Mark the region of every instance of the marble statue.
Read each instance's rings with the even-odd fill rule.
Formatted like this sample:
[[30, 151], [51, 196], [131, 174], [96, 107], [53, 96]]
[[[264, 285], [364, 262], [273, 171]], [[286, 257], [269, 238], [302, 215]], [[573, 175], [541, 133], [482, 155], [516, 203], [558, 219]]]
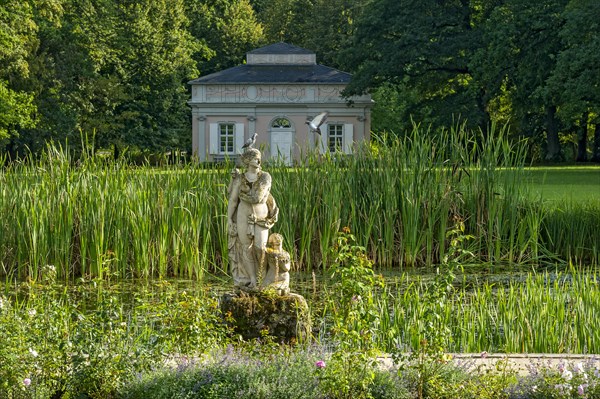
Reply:
[[271, 193], [271, 175], [261, 169], [261, 152], [253, 147], [257, 136], [253, 136], [242, 150], [240, 168], [233, 169], [228, 191], [227, 224], [229, 265], [236, 290], [221, 295], [220, 308], [225, 322], [234, 334], [248, 340], [263, 337], [266, 332], [279, 342], [292, 343], [309, 340], [312, 335], [312, 328], [309, 308], [305, 298], [298, 294], [291, 293], [289, 288], [291, 261], [290, 254], [283, 249], [283, 238], [281, 234], [269, 232], [277, 221], [279, 210]]
[[282, 248], [283, 238], [280, 234], [274, 233], [269, 236], [266, 251], [266, 271], [260, 286], [269, 289], [274, 289], [281, 295], [285, 295], [289, 293], [289, 273], [291, 266], [291, 261], [290, 254]]
[[245, 170], [233, 169], [232, 178], [228, 188], [228, 208], [227, 212], [228, 248], [230, 267], [235, 286], [241, 288], [257, 288], [257, 276], [260, 270], [266, 268], [267, 256], [267, 240], [269, 236], [269, 230], [277, 221], [279, 210], [271, 193], [271, 175], [261, 169], [261, 153], [258, 149], [248, 146], [240, 157]]

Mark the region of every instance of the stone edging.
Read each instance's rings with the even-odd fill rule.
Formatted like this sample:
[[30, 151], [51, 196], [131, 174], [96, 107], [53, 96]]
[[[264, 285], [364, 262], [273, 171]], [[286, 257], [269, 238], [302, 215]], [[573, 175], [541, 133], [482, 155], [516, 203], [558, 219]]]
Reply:
[[[528, 354], [510, 354], [498, 353], [490, 354], [483, 352], [478, 354], [472, 353], [463, 353], [449, 354], [453, 363], [468, 370], [479, 370], [477, 371], [496, 370], [505, 366], [496, 364], [501, 361], [507, 361], [506, 368], [515, 371], [520, 375], [529, 375], [531, 367], [538, 367], [554, 368], [561, 364], [573, 366], [575, 364], [582, 362], [587, 369], [592, 368], [600, 368], [600, 355], [586, 354], [548, 354], [544, 353]], [[395, 368], [391, 356], [381, 356], [378, 359], [382, 367], [390, 369]]]

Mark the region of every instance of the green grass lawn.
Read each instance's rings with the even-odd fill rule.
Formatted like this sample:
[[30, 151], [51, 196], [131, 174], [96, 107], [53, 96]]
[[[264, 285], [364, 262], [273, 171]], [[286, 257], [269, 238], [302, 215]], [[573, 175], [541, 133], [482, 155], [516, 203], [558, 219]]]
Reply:
[[531, 167], [526, 169], [527, 178], [531, 191], [533, 195], [540, 195], [543, 200], [552, 201], [568, 200], [585, 202], [591, 200], [600, 201], [600, 166], [554, 166], [550, 167]]

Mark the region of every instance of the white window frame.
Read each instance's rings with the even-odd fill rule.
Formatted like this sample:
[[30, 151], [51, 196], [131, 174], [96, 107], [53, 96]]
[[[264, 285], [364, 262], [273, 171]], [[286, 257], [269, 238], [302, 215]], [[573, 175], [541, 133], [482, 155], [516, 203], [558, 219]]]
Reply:
[[[337, 122], [337, 123], [322, 124], [321, 129], [321, 141], [319, 150], [322, 152], [330, 152], [328, 153], [342, 152], [346, 154], [352, 154], [354, 139], [354, 126], [350, 123]], [[339, 145], [334, 144], [331, 139], [332, 130], [335, 130], [335, 135]]]
[[235, 123], [228, 122], [226, 123], [218, 123], [218, 136], [219, 154], [224, 154], [230, 155], [235, 153]]
[[327, 148], [330, 153], [334, 153], [343, 150], [344, 146], [344, 124], [329, 124], [327, 127]]
[[[214, 123], [210, 123], [209, 130], [209, 146], [210, 154], [213, 155], [229, 156], [241, 153], [243, 145], [245, 141], [244, 132], [244, 124], [228, 121], [221, 121]], [[222, 141], [223, 136], [223, 127], [232, 128], [232, 132], [228, 130], [224, 133], [228, 136], [224, 145]]]

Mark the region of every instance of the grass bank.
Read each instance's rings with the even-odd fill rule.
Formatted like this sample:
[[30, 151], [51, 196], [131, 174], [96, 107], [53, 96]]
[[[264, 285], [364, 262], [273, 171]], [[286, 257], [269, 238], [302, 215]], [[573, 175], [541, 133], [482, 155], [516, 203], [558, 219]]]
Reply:
[[585, 203], [591, 201], [600, 201], [600, 166], [588, 165], [579, 165], [575, 166], [547, 166], [531, 167], [525, 168], [525, 183], [530, 186], [532, 195], [543, 200], [543, 201]]

